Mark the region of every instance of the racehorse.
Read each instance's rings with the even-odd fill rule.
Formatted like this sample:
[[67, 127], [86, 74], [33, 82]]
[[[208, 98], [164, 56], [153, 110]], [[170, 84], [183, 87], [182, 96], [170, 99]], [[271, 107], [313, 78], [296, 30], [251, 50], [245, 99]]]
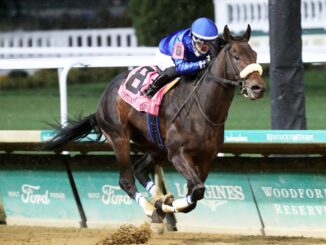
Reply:
[[[148, 129], [146, 113], [135, 110], [118, 95], [118, 89], [125, 80], [128, 72], [121, 73], [110, 82], [100, 99], [97, 110], [94, 114], [71, 121], [66, 126], [59, 128], [56, 136], [44, 145], [43, 150], [57, 149], [69, 142], [81, 139], [95, 129], [99, 134], [103, 134], [115, 153], [119, 166], [120, 172], [119, 183], [121, 188], [142, 207], [146, 215], [152, 218], [152, 223], [162, 223], [165, 214], [171, 212], [188, 212], [194, 209], [197, 202], [204, 197], [205, 188], [204, 183], [209, 173], [212, 161], [221, 149], [224, 139], [224, 125], [237, 87], [241, 88], [241, 94], [252, 100], [263, 98], [265, 83], [261, 76], [262, 72], [261, 66], [256, 63], [257, 55], [248, 42], [252, 31], [249, 24], [243, 36], [233, 36], [227, 26], [224, 27], [223, 37], [225, 44], [213, 60], [210, 66], [197, 79], [192, 76], [184, 76], [176, 86], [164, 96], [158, 116], [161, 136], [166, 149], [163, 150], [153, 143]], [[188, 192], [186, 198], [174, 199], [170, 194], [164, 195], [150, 178], [150, 174], [154, 168], [165, 156], [183, 176], [187, 182]], [[130, 143], [131, 139], [135, 144], [145, 147], [145, 154], [132, 163], [130, 154], [131, 148]], [[152, 195], [155, 202], [149, 202], [139, 193], [135, 184], [135, 177]], [[216, 53], [217, 48], [213, 44], [211, 51]]]

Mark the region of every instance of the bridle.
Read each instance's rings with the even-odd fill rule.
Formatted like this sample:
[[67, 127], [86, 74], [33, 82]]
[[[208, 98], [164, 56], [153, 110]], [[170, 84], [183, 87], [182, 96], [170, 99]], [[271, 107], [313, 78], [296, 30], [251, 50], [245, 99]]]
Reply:
[[[210, 71], [210, 75], [214, 77], [214, 80], [222, 84], [231, 85], [236, 87], [240, 87], [240, 94], [244, 96], [244, 97], [248, 97], [246, 84], [245, 81], [246, 77], [241, 78], [240, 74], [240, 70], [239, 70], [231, 59], [229, 49], [230, 51], [231, 46], [230, 44], [226, 44], [223, 49], [224, 53], [225, 58], [226, 56], [227, 62], [224, 62], [224, 74], [227, 74], [227, 63], [228, 61], [230, 65], [231, 64], [232, 69], [235, 79], [236, 80], [232, 80], [216, 76], [217, 75], [213, 75]], [[211, 65], [210, 67], [206, 70], [210, 70]], [[240, 75], [240, 79], [239, 77]]]
[[[217, 57], [214, 58], [213, 61], [203, 74], [195, 83], [195, 85], [191, 92], [187, 98], [179, 109], [174, 116], [171, 121], [172, 123], [184, 107], [188, 100], [195, 94], [195, 99], [201, 114], [206, 121], [213, 126], [216, 127], [224, 125], [226, 118], [222, 122], [218, 123], [211, 121], [204, 111], [200, 103], [197, 92], [200, 85], [205, 78], [207, 78], [217, 82], [223, 86], [226, 85], [231, 85], [236, 87], [240, 87], [240, 94], [244, 96], [244, 97], [248, 97], [247, 89], [245, 81], [248, 75], [256, 71], [262, 74], [262, 69], [260, 65], [255, 63], [247, 65], [242, 71], [239, 70], [231, 59], [229, 49], [230, 51], [231, 45], [227, 43], [223, 48], [224, 54], [228, 61], [231, 65], [235, 80], [226, 79], [226, 78], [219, 77], [211, 73], [211, 67]], [[224, 74], [227, 74], [227, 62], [224, 62]]]

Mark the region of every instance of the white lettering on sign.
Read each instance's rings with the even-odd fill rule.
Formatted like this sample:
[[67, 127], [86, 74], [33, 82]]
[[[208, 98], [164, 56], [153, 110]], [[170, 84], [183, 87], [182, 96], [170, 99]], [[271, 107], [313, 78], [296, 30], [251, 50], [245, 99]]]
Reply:
[[[241, 186], [237, 186], [215, 185], [205, 185], [205, 195], [203, 200], [200, 200], [200, 203], [208, 207], [213, 211], [215, 212], [219, 206], [225, 205], [228, 201], [232, 200], [236, 200], [240, 201], [245, 200], [245, 195]], [[188, 189], [186, 184], [185, 184], [181, 186], [180, 183], [175, 183], [176, 188], [177, 190], [177, 194], [182, 197], [186, 196], [187, 194]]]
[[277, 215], [296, 216], [315, 216], [326, 215], [326, 206], [316, 205], [289, 205], [274, 203], [273, 206], [274, 210]]
[[314, 135], [310, 134], [267, 134], [266, 137], [267, 137], [267, 141], [272, 141], [270, 142], [278, 141], [295, 142], [312, 142], [316, 139], [314, 139]]
[[[222, 200], [244, 200], [245, 196], [243, 190], [241, 186], [236, 186], [216, 185], [205, 185], [206, 190], [205, 191], [205, 198], [207, 199]], [[188, 189], [186, 184], [185, 183], [182, 187], [179, 183], [175, 183], [178, 195], [182, 197], [186, 196], [187, 194]]]
[[100, 199], [101, 195], [99, 192], [93, 192], [95, 193], [91, 192], [93, 193], [88, 193], [88, 198], [93, 199]]
[[119, 186], [105, 185], [103, 186], [102, 187], [102, 191], [103, 195], [102, 196], [102, 200], [105, 205], [122, 205], [120, 204], [130, 205], [132, 204], [132, 200], [128, 195], [124, 194], [117, 194], [117, 191], [122, 189]]
[[57, 193], [54, 192], [50, 193], [50, 195], [51, 198], [61, 199], [65, 199], [66, 197], [65, 198], [65, 193]]
[[244, 136], [225, 136], [225, 142], [248, 142], [248, 137]]
[[23, 203], [34, 204], [38, 205], [39, 204], [49, 205], [51, 201], [51, 199], [66, 199], [66, 194], [62, 192], [51, 192], [47, 190], [46, 190], [42, 192], [40, 191], [41, 187], [37, 185], [25, 184], [24, 184], [20, 187], [21, 191], [22, 192], [9, 190], [7, 193], [8, 193], [8, 197], [15, 198], [19, 198], [21, 199]]
[[271, 198], [283, 198], [296, 199], [326, 199], [326, 189], [308, 188], [302, 189], [304, 188], [278, 188], [262, 186], [261, 188], [266, 197]]
[[48, 190], [41, 194], [39, 193], [34, 193], [40, 189], [40, 186], [36, 186], [25, 184], [21, 187], [22, 192], [21, 197], [21, 198], [24, 203], [38, 204], [42, 204], [47, 205], [50, 203], [49, 194]]
[[8, 196], [11, 197], [20, 197], [20, 193], [16, 191], [8, 191]]
[[227, 201], [225, 200], [214, 200], [204, 199], [199, 201], [201, 202], [201, 203], [206, 206], [210, 208], [212, 212], [213, 211], [216, 212], [218, 207], [223, 205], [227, 203]]

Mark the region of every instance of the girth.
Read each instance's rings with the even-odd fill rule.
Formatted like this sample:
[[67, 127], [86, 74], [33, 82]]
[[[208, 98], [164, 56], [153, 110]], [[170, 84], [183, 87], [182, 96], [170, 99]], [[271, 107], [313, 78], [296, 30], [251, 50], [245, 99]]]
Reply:
[[152, 115], [148, 113], [147, 114], [147, 119], [148, 129], [152, 140], [154, 144], [158, 145], [162, 150], [166, 150], [166, 148], [161, 136], [159, 125], [159, 123], [158, 116]]

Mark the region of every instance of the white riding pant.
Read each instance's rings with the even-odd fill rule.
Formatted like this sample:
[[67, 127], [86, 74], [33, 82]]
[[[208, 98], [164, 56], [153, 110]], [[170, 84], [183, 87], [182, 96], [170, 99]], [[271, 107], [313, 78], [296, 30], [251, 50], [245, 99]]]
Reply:
[[175, 64], [172, 59], [171, 56], [166, 55], [162, 53], [161, 53], [159, 49], [157, 49], [155, 54], [155, 58], [157, 65], [162, 71], [169, 67], [174, 66], [175, 66]]

